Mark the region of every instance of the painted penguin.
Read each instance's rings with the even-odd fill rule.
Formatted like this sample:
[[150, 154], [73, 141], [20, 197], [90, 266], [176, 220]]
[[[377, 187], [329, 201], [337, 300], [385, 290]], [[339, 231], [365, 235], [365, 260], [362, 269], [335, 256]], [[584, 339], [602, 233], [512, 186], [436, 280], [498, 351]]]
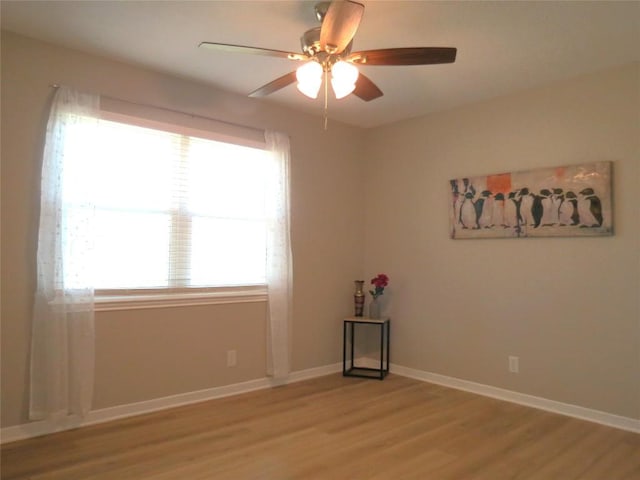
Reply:
[[531, 194], [533, 195], [533, 200], [531, 209], [531, 213], [533, 221], [534, 228], [538, 228], [541, 224], [544, 209], [542, 201], [543, 197], [540, 195]]
[[592, 188], [586, 188], [578, 192], [581, 196], [578, 202], [578, 211], [580, 218], [580, 227], [598, 227], [602, 226], [603, 220], [601, 201]]
[[452, 199], [453, 219], [456, 227], [460, 225], [460, 211], [461, 205], [463, 201], [463, 196], [460, 192], [458, 186], [458, 180], [451, 180], [450, 182], [452, 193]]
[[484, 197], [479, 198], [473, 202], [475, 213], [475, 223], [473, 227], [474, 229], [478, 229], [480, 228], [479, 223], [480, 216], [481, 216], [484, 205], [485, 199]]
[[504, 203], [505, 201], [503, 193], [497, 193], [494, 197], [493, 202], [493, 206], [491, 214], [491, 226], [505, 226], [504, 213]]
[[479, 228], [491, 228], [492, 224], [492, 216], [494, 203], [494, 199], [492, 196], [492, 192], [488, 190], [484, 190], [481, 194], [481, 198], [477, 201], [483, 200], [482, 205], [478, 213], [478, 202], [476, 205], [477, 221]]
[[471, 193], [475, 198], [476, 190], [473, 184], [469, 184], [467, 180], [465, 191], [465, 193]]
[[519, 227], [523, 225], [523, 219], [521, 211], [521, 205], [523, 198], [520, 190], [519, 189], [516, 193], [514, 200], [513, 200], [516, 205], [516, 214], [517, 226]]
[[551, 226], [554, 224], [553, 219], [553, 206], [551, 197], [552, 193], [549, 189], [542, 189], [540, 192], [541, 200], [541, 204], [543, 209], [541, 221], [541, 226]]
[[461, 207], [460, 215], [462, 227], [465, 229], [470, 229], [477, 228], [475, 206], [473, 200], [473, 193], [467, 192], [464, 196], [464, 200]]
[[458, 224], [464, 228], [462, 217], [462, 206], [466, 201], [466, 194], [471, 192], [473, 198], [475, 191], [474, 187], [470, 183], [468, 178], [462, 178], [462, 190], [456, 184], [456, 190], [458, 194], [458, 198], [457, 219]]
[[550, 197], [551, 203], [550, 219], [551, 225], [555, 225], [559, 224], [559, 214], [560, 208], [564, 200], [563, 189], [561, 188], [554, 188]]
[[520, 190], [520, 195], [522, 199], [520, 207], [520, 212], [522, 220], [523, 225], [528, 226], [533, 226], [534, 224], [532, 213], [531, 211], [533, 203], [534, 198], [533, 194], [530, 193], [529, 189], [525, 187]]
[[518, 191], [513, 191], [509, 193], [507, 200], [505, 200], [505, 223], [507, 227], [518, 227], [521, 225], [522, 219], [520, 215], [520, 206], [521, 198]]
[[561, 204], [559, 214], [559, 221], [561, 226], [571, 226], [579, 224], [578, 204], [577, 197], [574, 192], [568, 191], [565, 195], [564, 202]]

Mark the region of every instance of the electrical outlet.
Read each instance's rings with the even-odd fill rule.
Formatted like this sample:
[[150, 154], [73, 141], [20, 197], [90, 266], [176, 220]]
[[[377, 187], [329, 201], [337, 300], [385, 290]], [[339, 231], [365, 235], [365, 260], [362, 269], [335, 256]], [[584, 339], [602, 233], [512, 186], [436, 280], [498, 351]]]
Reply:
[[235, 367], [237, 364], [237, 354], [236, 350], [228, 350], [227, 353], [227, 366], [230, 367]]
[[519, 373], [519, 357], [515, 356], [509, 356], [508, 359], [508, 364], [509, 372], [514, 373]]

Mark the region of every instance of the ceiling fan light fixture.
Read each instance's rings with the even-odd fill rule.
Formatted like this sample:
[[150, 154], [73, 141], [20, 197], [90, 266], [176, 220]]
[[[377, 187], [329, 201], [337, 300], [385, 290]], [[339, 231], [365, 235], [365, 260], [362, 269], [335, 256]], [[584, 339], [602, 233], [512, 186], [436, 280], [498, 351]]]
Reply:
[[333, 66], [331, 70], [332, 76], [331, 83], [336, 99], [344, 98], [355, 90], [355, 82], [357, 81], [359, 73], [357, 68], [353, 64], [343, 61], [338, 61]]
[[[296, 71], [292, 71], [278, 78], [249, 93], [250, 97], [264, 97], [296, 82], [299, 92], [315, 100], [324, 85], [325, 109], [326, 114], [330, 72], [332, 76], [331, 82], [336, 98], [340, 99], [352, 93], [362, 100], [368, 102], [383, 96], [382, 92], [365, 74], [359, 74], [356, 67], [360, 65], [398, 66], [443, 64], [456, 62], [457, 49], [453, 47], [411, 47], [389, 48], [352, 52], [353, 41], [363, 16], [365, 6], [358, 0], [321, 0], [316, 6], [316, 15], [322, 26], [306, 30], [300, 39], [303, 54], [252, 46], [207, 42], [201, 42], [198, 46], [228, 53], [238, 53], [273, 57], [302, 62], [302, 67]], [[344, 74], [344, 70], [353, 72]]]
[[299, 91], [310, 98], [316, 99], [321, 86], [323, 69], [319, 63], [315, 61], [310, 61], [298, 68], [296, 72], [296, 77], [298, 81], [297, 87]]

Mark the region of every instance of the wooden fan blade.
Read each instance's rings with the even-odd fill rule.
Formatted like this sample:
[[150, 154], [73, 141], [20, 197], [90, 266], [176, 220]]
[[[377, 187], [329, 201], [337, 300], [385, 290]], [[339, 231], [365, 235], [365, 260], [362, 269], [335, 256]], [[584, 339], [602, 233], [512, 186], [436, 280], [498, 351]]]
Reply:
[[236, 53], [269, 56], [294, 60], [300, 60], [305, 61], [309, 59], [307, 55], [285, 51], [238, 45], [227, 44], [208, 42], [201, 42], [198, 47], [215, 50], [228, 53]]
[[322, 22], [320, 37], [320, 45], [323, 50], [329, 53], [341, 53], [353, 38], [358, 28], [364, 12], [364, 5], [350, 0], [333, 0], [330, 5]]
[[359, 73], [355, 89], [352, 93], [367, 102], [373, 100], [382, 96], [383, 92], [367, 77], [361, 73]]
[[363, 51], [352, 53], [346, 60], [350, 61], [357, 64], [368, 65], [392, 66], [395, 65], [421, 65], [451, 63], [455, 61], [457, 49], [450, 47], [411, 47], [409, 48], [395, 48]]
[[269, 83], [257, 89], [249, 94], [250, 97], [264, 97], [289, 85], [296, 81], [296, 73], [297, 72], [293, 71], [276, 79]]

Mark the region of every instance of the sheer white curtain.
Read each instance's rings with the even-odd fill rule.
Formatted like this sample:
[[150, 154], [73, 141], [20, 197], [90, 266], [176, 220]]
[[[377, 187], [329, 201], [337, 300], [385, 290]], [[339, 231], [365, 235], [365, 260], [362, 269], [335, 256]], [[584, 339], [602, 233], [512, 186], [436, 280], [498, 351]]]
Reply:
[[[101, 148], [90, 139], [99, 117], [99, 96], [75, 92], [67, 87], [59, 87], [55, 93], [48, 121], [42, 167], [40, 217], [37, 252], [37, 286], [34, 303], [30, 373], [30, 419], [60, 420], [70, 415], [85, 415], [91, 408], [94, 367], [94, 295], [91, 278], [91, 241], [92, 205], [74, 201], [74, 192], [63, 191], [63, 185], [76, 174], [87, 175], [91, 170], [91, 150]], [[74, 136], [73, 149], [64, 139]], [[82, 188], [93, 188], [88, 180]]]
[[271, 170], [274, 176], [273, 181], [268, 183], [274, 188], [267, 195], [269, 214], [267, 238], [267, 266], [266, 273], [268, 293], [267, 363], [267, 373], [278, 383], [284, 383], [290, 371], [290, 322], [292, 311], [292, 255], [290, 241], [289, 182], [289, 165], [290, 161], [289, 140], [287, 136], [279, 132], [265, 131], [266, 146], [274, 166]]

